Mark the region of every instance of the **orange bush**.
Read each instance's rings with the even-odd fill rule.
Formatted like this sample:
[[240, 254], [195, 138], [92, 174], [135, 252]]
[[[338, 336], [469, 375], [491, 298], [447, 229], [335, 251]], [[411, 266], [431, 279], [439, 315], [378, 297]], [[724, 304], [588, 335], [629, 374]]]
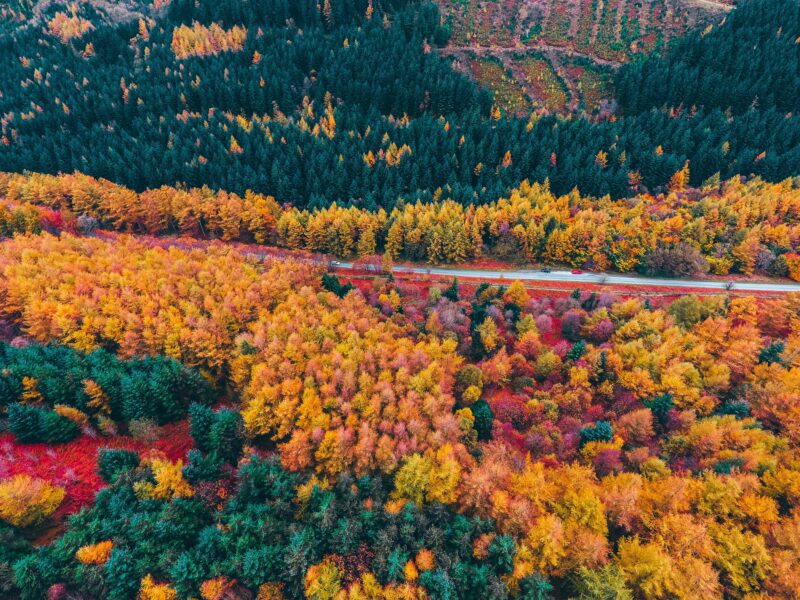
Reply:
[[113, 547], [113, 543], [110, 539], [96, 544], [80, 547], [76, 553], [76, 557], [79, 562], [86, 564], [93, 564], [100, 565], [105, 563], [110, 557]]

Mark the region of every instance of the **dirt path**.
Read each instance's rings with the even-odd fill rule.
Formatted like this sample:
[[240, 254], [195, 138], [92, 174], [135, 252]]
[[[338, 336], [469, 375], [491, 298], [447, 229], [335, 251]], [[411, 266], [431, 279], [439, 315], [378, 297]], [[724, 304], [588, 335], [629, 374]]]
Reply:
[[544, 32], [548, 31], [549, 27], [549, 24], [553, 10], [552, 4], [553, 0], [550, 0], [542, 4], [543, 12], [541, 23], [541, 31]]
[[523, 25], [527, 22], [528, 14], [528, 6], [525, 0], [516, 0], [516, 6], [514, 12], [516, 16], [512, 37], [514, 45], [522, 45], [521, 41], [523, 34]]
[[626, 4], [625, 0], [618, 0], [617, 3], [615, 16], [614, 29], [614, 37], [615, 41], [621, 43], [622, 41], [622, 19], [626, 11]]
[[645, 10], [643, 5], [638, 11], [638, 15], [640, 26], [640, 31], [642, 35], [646, 34], [650, 27], [650, 20], [652, 15], [653, 5], [649, 5], [647, 10]]
[[724, 2], [716, 0], [684, 0], [685, 4], [696, 6], [708, 9], [729, 12], [734, 8], [734, 5]]
[[[664, 22], [668, 23], [672, 23], [674, 18], [674, 14], [673, 3], [667, 1], [666, 6], [665, 17]], [[666, 27], [664, 30], [663, 43], [664, 41], [664, 48], [667, 48], [671, 38], [670, 33], [670, 27]]]
[[578, 35], [581, 22], [580, 17], [581, 11], [580, 0], [570, 0], [568, 3], [570, 6], [568, 11], [570, 23], [569, 30], [569, 34], [570, 39], [575, 39]]
[[571, 49], [544, 43], [536, 43], [531, 45], [518, 48], [501, 46], [453, 46], [444, 48], [439, 50], [440, 54], [444, 56], [462, 56], [468, 54], [472, 54], [476, 56], [484, 56], [488, 55], [501, 57], [507, 54], [523, 54], [527, 52], [536, 51], [547, 53], [554, 53], [564, 56], [571, 57], [575, 56], [584, 58], [596, 64], [616, 68], [620, 66], [621, 62], [604, 59], [596, 56]]

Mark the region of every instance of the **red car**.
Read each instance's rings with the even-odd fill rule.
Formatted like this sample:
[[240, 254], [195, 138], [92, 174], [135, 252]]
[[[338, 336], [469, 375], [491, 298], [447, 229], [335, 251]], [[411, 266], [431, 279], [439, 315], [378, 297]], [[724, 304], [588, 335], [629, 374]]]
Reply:
[[573, 269], [571, 272], [571, 273], [576, 275], [583, 274], [583, 271], [579, 269]]

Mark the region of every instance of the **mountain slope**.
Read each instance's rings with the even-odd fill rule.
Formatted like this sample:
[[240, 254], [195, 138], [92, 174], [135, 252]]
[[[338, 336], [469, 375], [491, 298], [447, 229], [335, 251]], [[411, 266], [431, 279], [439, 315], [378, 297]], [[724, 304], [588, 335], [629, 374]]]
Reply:
[[[719, 102], [704, 110], [683, 113], [656, 108], [602, 123], [535, 115], [517, 119], [511, 110], [516, 94], [513, 79], [489, 59], [481, 68], [502, 81], [493, 98], [456, 71], [434, 50], [448, 41], [437, 7], [430, 2], [349, 0], [318, 4], [312, 0], [249, 3], [175, 0], [166, 11], [138, 22], [94, 25], [73, 36], [69, 27], [58, 36], [23, 28], [0, 42], [0, 171], [84, 172], [138, 189], [178, 183], [196, 187], [207, 185], [240, 193], [250, 188], [302, 208], [348, 203], [369, 208], [391, 208], [399, 200], [428, 200], [444, 194], [466, 204], [499, 198], [526, 179], [549, 183], [557, 194], [577, 187], [586, 195], [624, 197], [641, 185], [653, 191], [663, 187], [689, 161], [691, 182], [697, 184], [718, 172], [723, 179], [753, 173], [773, 181], [800, 173], [800, 118], [763, 96], [756, 109], [729, 117]], [[784, 18], [782, 2], [752, 1], [765, 9], [766, 25], [744, 23], [734, 43], [766, 47]], [[553, 74], [536, 82], [555, 108], [570, 101]], [[584, 65], [583, 82], [600, 99], [601, 78]], [[531, 56], [518, 72], [540, 73], [541, 59]], [[800, 36], [787, 24], [786, 36]]]
[[[694, 0], [644, 0], [638, 3], [619, 0], [576, 0], [572, 2], [557, 0], [437, 0], [452, 35], [446, 54], [457, 57], [457, 67], [494, 89], [501, 87], [500, 79], [487, 64], [492, 62], [504, 68], [513, 82], [505, 85], [516, 88], [517, 103], [509, 108], [524, 110], [534, 108], [560, 112], [580, 110], [589, 114], [608, 114], [611, 107], [608, 103], [612, 96], [611, 75], [616, 67], [643, 53], [665, 49], [670, 42], [688, 31], [718, 21], [734, 4], [733, 0], [698, 2]], [[568, 96], [568, 102], [552, 105], [553, 84], [541, 86], [553, 77]], [[533, 71], [526, 67], [532, 58], [540, 62]]]

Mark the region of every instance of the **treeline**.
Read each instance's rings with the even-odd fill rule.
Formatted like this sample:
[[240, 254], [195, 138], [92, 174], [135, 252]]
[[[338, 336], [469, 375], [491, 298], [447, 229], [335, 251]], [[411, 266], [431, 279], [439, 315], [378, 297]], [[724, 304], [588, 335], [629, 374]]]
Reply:
[[[7, 171], [84, 172], [141, 190], [179, 183], [243, 193], [249, 189], [301, 208], [320, 208], [334, 203], [390, 210], [397, 201], [431, 200], [439, 189], [462, 204], [498, 199], [525, 180], [549, 183], [556, 193], [565, 194], [575, 187], [592, 196], [624, 197], [641, 186], [656, 191], [688, 160], [692, 163], [691, 183], [696, 185], [719, 171], [722, 179], [753, 173], [773, 182], [800, 173], [800, 117], [775, 96], [761, 95], [755, 109], [727, 115], [725, 102], [714, 102], [696, 111], [632, 110], [628, 118], [597, 123], [581, 120], [507, 118], [491, 106], [490, 95], [453, 70], [435, 51], [448, 38], [435, 6], [428, 2], [308, 1], [293, 3], [176, 2], [160, 19], [111, 27], [101, 24], [65, 44], [23, 29], [0, 46], [0, 168]], [[172, 48], [174, 32], [194, 21], [248, 29], [241, 50], [177, 59]], [[773, 29], [754, 25], [736, 46], [767, 48], [784, 16], [778, 3], [763, 2], [764, 21], [774, 25]], [[201, 41], [197, 54], [215, 45]], [[787, 23], [784, 36], [798, 36]], [[763, 85], [781, 85], [778, 77]], [[408, 148], [399, 156], [392, 148]]]
[[[27, 175], [0, 174], [0, 192], [8, 205], [0, 204], [0, 234], [37, 233], [58, 216], [61, 220], [59, 229], [64, 229], [64, 216], [70, 227], [89, 233], [96, 228], [115, 229], [136, 233], [160, 234], [180, 233], [201, 237], [217, 238], [226, 241], [253, 241], [259, 243], [277, 243], [277, 222], [283, 211], [274, 198], [248, 192], [243, 196], [213, 191], [209, 188], [182, 190], [167, 186], [138, 193], [108, 181], [79, 174], [55, 176], [35, 174]], [[58, 211], [53, 216], [42, 210]]]
[[213, 398], [212, 386], [198, 372], [184, 367], [174, 359], [158, 356], [122, 360], [102, 348], [86, 355], [66, 346], [31, 343], [16, 348], [0, 340], [0, 407], [6, 412], [9, 428], [19, 441], [25, 443], [41, 442], [56, 443], [70, 441], [86, 427], [93, 427], [108, 433], [116, 432], [116, 424], [124, 426], [133, 421], [150, 421], [162, 425], [186, 417], [190, 402], [210, 402]]
[[234, 241], [260, 243], [351, 258], [386, 253], [390, 258], [437, 263], [458, 263], [486, 256], [512, 261], [539, 262], [622, 272], [636, 271], [665, 276], [687, 276], [708, 270], [719, 275], [734, 273], [800, 277], [800, 259], [797, 255], [800, 232], [800, 190], [792, 180], [771, 184], [757, 178], [744, 182], [738, 177], [723, 183], [713, 179], [701, 190], [686, 188], [688, 166], [673, 174], [670, 192], [656, 196], [641, 194], [623, 201], [581, 196], [576, 192], [558, 197], [545, 185], [524, 183], [507, 197], [492, 203], [466, 207], [450, 199], [426, 203], [400, 203], [390, 212], [336, 206], [311, 211], [280, 206], [274, 198], [249, 192], [243, 196], [204, 188], [184, 190], [167, 187], [137, 193], [122, 186], [83, 175], [0, 174], [0, 192], [8, 201], [21, 203], [28, 211], [49, 210], [50, 223], [61, 220], [86, 234], [96, 227], [153, 235], [176, 233]]

